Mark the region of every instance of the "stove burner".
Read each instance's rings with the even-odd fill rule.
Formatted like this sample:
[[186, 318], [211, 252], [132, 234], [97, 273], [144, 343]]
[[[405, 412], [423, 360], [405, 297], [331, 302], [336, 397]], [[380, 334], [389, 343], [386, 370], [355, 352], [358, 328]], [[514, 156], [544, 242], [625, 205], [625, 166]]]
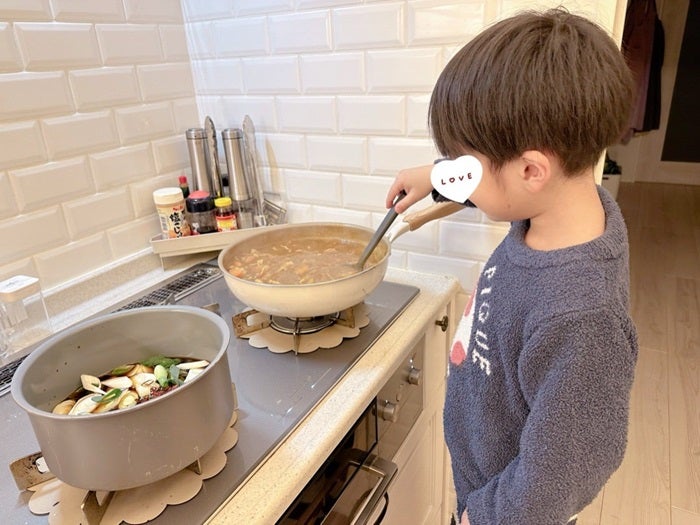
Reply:
[[248, 339], [253, 347], [266, 348], [275, 353], [282, 353], [291, 350], [296, 354], [313, 352], [319, 348], [331, 348], [341, 343], [343, 339], [355, 337], [359, 334], [359, 330], [368, 324], [370, 320], [365, 316], [366, 306], [364, 302], [337, 313], [314, 317], [298, 318], [292, 318], [281, 316], [274, 316], [249, 309], [233, 316], [232, 323], [236, 337]]
[[270, 327], [282, 333], [295, 335], [299, 334], [301, 335], [314, 333], [334, 324], [339, 317], [339, 313], [328, 315], [304, 318], [292, 318], [277, 316], [271, 316]]

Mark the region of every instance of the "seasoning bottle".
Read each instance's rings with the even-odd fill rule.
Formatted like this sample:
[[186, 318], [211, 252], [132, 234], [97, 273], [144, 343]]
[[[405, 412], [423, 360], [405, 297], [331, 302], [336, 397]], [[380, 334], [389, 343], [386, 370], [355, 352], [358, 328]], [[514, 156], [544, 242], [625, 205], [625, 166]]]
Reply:
[[217, 232], [217, 227], [214, 200], [208, 192], [202, 191], [193, 191], [186, 199], [187, 219], [193, 235]]
[[185, 199], [188, 197], [190, 192], [188, 183], [187, 178], [185, 175], [181, 175], [178, 180], [179, 182], [179, 186], [182, 192]]
[[216, 208], [215, 212], [217, 229], [219, 232], [224, 231], [232, 231], [237, 229], [237, 225], [236, 216], [232, 205], [232, 201], [230, 197], [220, 197], [215, 199], [214, 203]]
[[167, 187], [158, 189], [153, 192], [153, 199], [159, 216], [162, 234], [168, 238], [176, 238], [190, 235], [191, 231], [185, 216], [185, 200], [182, 192], [179, 187]]

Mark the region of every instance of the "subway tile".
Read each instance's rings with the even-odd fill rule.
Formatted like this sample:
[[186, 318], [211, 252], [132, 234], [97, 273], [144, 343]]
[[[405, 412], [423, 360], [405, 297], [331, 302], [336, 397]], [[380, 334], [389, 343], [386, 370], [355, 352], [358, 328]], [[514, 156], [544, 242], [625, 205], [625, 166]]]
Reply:
[[413, 48], [404, 50], [372, 51], [367, 52], [367, 80], [369, 92], [381, 92], [385, 91], [402, 92], [412, 92], [416, 91], [431, 92], [435, 82], [441, 70], [442, 57], [440, 48]]
[[266, 165], [272, 168], [306, 168], [305, 147], [304, 136], [295, 134], [274, 134], [264, 134], [261, 138], [262, 147], [257, 149]]
[[137, 78], [133, 66], [124, 66], [122, 67], [108, 67], [96, 69], [75, 70], [69, 72], [69, 80], [77, 109], [81, 111], [85, 111], [137, 103], [141, 100]]
[[244, 78], [241, 63], [239, 59], [217, 59], [215, 60], [200, 60], [192, 62], [192, 72], [198, 96], [203, 95], [223, 94], [224, 95], [239, 94], [243, 93]]
[[407, 258], [408, 254], [404, 251], [399, 250], [392, 247], [390, 254], [388, 265], [389, 267], [394, 268], [405, 269], [407, 266]]
[[337, 104], [338, 109], [339, 129], [340, 133], [358, 134], [403, 135], [405, 126], [404, 96], [387, 95], [385, 96], [339, 96]]
[[150, 145], [148, 143], [114, 149], [89, 155], [89, 161], [97, 191], [103, 191], [113, 188], [123, 186], [130, 182], [153, 176], [155, 172], [155, 165]]
[[293, 0], [255, 0], [254, 2], [250, 1], [246, 2], [239, 2], [236, 8], [237, 14], [244, 15], [267, 13], [271, 13], [283, 11], [290, 11], [293, 5]]
[[295, 0], [295, 5], [298, 9], [319, 8], [335, 7], [351, 5], [356, 4], [358, 0]]
[[[0, 75], [0, 121], [12, 119], [24, 119], [36, 116], [46, 116], [72, 112], [74, 108], [70, 91], [66, 77], [63, 72], [23, 72], [21, 73], [9, 73]], [[42, 96], [37, 96], [38, 92]]]
[[68, 234], [61, 210], [58, 206], [45, 208], [37, 212], [19, 215], [0, 222], [0, 246], [4, 246], [0, 253], [0, 265], [7, 264], [25, 257], [31, 256], [37, 253], [63, 244], [68, 241]]
[[221, 18], [227, 18], [231, 17], [235, 14], [234, 5], [230, 0], [207, 0], [205, 3], [200, 0], [181, 0], [182, 10], [186, 21], [192, 21], [207, 20]]
[[420, 0], [408, 4], [408, 44], [413, 45], [420, 45], [428, 43], [436, 43], [441, 44], [446, 42], [455, 41], [464, 43], [479, 32], [484, 27], [484, 0], [462, 0], [458, 1], [450, 0]]
[[290, 14], [268, 16], [270, 46], [273, 53], [328, 51], [331, 49], [330, 22], [329, 13], [324, 10], [320, 11], [299, 12]]
[[18, 71], [23, 69], [24, 65], [18, 49], [15, 42], [12, 26], [8, 23], [0, 22], [0, 72]]
[[109, 263], [111, 255], [106, 235], [102, 232], [86, 238], [71, 242], [61, 247], [42, 252], [34, 257], [42, 286], [53, 287], [75, 279], [87, 273], [95, 270]]
[[180, 2], [171, 0], [123, 0], [128, 22], [150, 23], [182, 23], [183, 17]]
[[164, 59], [160, 43], [160, 34], [156, 25], [144, 24], [99, 24], [95, 26], [104, 64], [109, 65], [135, 64], [160, 62]]
[[406, 267], [408, 270], [431, 274], [444, 275], [448, 275], [456, 277], [464, 290], [469, 291], [473, 290], [479, 275], [480, 269], [480, 262], [466, 259], [439, 256], [420, 253], [409, 253]]
[[160, 188], [178, 186], [178, 173], [173, 172], [168, 174], [150, 178], [135, 182], [128, 185], [128, 190], [135, 217], [155, 216], [156, 211], [153, 199], [153, 191]]
[[265, 17], [246, 17], [244, 18], [230, 19], [214, 21], [212, 25], [214, 40], [218, 57], [230, 57], [252, 55], [262, 55], [267, 54], [268, 50], [267, 26]]
[[276, 103], [280, 131], [323, 132], [336, 132], [336, 127], [335, 101], [334, 97], [278, 97]]
[[313, 206], [313, 220], [316, 222], [337, 222], [357, 225], [372, 228], [372, 212], [344, 209], [336, 207], [320, 206]]
[[93, 0], [52, 0], [52, 4], [56, 21], [105, 23], [106, 22], [121, 22], [126, 20], [122, 0], [101, 0], [97, 2]]
[[51, 9], [50, 0], [3, 0], [0, 4], [0, 19], [5, 20], [26, 20], [49, 21], [53, 20], [53, 15]]
[[395, 176], [399, 170], [408, 166], [414, 166], [432, 163], [437, 156], [431, 140], [427, 139], [397, 138], [370, 138], [369, 146], [370, 174]]
[[186, 139], [183, 133], [163, 139], [155, 140], [152, 143], [158, 173], [163, 173], [180, 170], [181, 171], [190, 167], [189, 156]]
[[175, 123], [175, 131], [183, 135], [188, 128], [197, 127], [201, 127], [196, 99], [194, 98], [187, 98], [176, 100], [171, 102]]
[[479, 261], [486, 261], [496, 247], [502, 240], [508, 231], [507, 227], [465, 223], [446, 220], [442, 220], [440, 224], [439, 239], [439, 255], [463, 257]]
[[406, 111], [407, 135], [415, 137], [429, 137], [429, 126], [428, 117], [430, 94], [406, 96]]
[[394, 47], [402, 45], [404, 40], [403, 31], [403, 2], [393, 2], [388, 4], [374, 5], [366, 5], [334, 9], [333, 14], [333, 40], [335, 49], [371, 49], [379, 47]]
[[367, 173], [367, 139], [363, 137], [356, 137], [309, 135], [306, 139], [306, 143], [308, 163], [311, 169], [329, 170], [356, 173]]
[[298, 93], [300, 86], [298, 59], [294, 56], [277, 56], [253, 59], [242, 59], [244, 84], [247, 92], [252, 93], [262, 93], [267, 92], [278, 94]]
[[31, 70], [44, 69], [53, 69], [79, 67], [93, 67], [101, 64], [101, 59], [93, 24], [84, 23], [22, 23], [14, 23], [15, 32], [24, 58], [26, 68]]
[[182, 98], [195, 95], [192, 73], [189, 63], [171, 63], [165, 64], [137, 66], [136, 71], [144, 102], [151, 102], [165, 99]]
[[69, 116], [42, 120], [42, 129], [50, 159], [55, 159], [117, 146], [119, 143], [119, 139], [111, 111], [100, 111], [100, 112], [76, 114]]
[[115, 110], [115, 114], [117, 126], [122, 144], [129, 144], [153, 139], [174, 133], [174, 120], [170, 105], [166, 102], [163, 103], [149, 104], [133, 107], [118, 109]]
[[160, 34], [164, 60], [168, 62], [186, 61], [189, 62], [189, 53], [187, 43], [187, 36], [184, 26], [180, 25], [160, 25], [158, 29]]
[[6, 218], [17, 214], [19, 210], [17, 205], [12, 187], [10, 183], [10, 179], [7, 173], [0, 172], [0, 219]]
[[120, 226], [107, 230], [107, 236], [113, 258], [120, 258], [135, 254], [149, 247], [151, 239], [160, 233], [160, 223], [158, 218], [154, 213], [149, 216], [141, 218]]
[[123, 224], [131, 220], [134, 216], [129, 193], [126, 187], [122, 187], [109, 191], [95, 194], [71, 201], [65, 201], [62, 205], [66, 219], [66, 223], [72, 239], [76, 240], [104, 230], [113, 227]]
[[362, 53], [336, 53], [316, 55], [303, 54], [300, 58], [301, 82], [303, 93], [331, 93], [335, 94], [350, 93], [360, 93], [364, 91], [364, 62]]
[[[383, 177], [363, 175], [353, 175], [343, 174], [341, 178], [343, 201], [343, 206], [355, 209], [369, 210], [375, 212], [384, 212], [380, 214], [385, 215], [386, 211], [384, 204], [386, 193], [394, 179], [387, 177]], [[376, 224], [378, 226], [381, 221], [381, 217]]]
[[185, 25], [185, 29], [187, 37], [190, 59], [191, 61], [216, 58], [217, 43], [214, 37], [214, 21], [203, 21], [201, 22], [191, 22]]
[[286, 216], [288, 223], [294, 223], [311, 222], [314, 220], [313, 213], [313, 206], [308, 204], [287, 203], [286, 208], [287, 211]]
[[287, 197], [296, 202], [325, 205], [330, 206], [339, 206], [341, 202], [340, 177], [336, 174], [316, 171], [298, 170], [293, 170], [289, 169], [285, 171], [285, 182], [287, 190]]
[[48, 157], [44, 144], [40, 126], [38, 121], [24, 121], [4, 124], [0, 127], [0, 144], [2, 144], [2, 154], [0, 157], [0, 169], [7, 168], [14, 168], [29, 164], [47, 161]]
[[10, 176], [16, 192], [17, 203], [21, 212], [25, 213], [56, 204], [94, 192], [94, 185], [86, 157], [78, 157], [70, 160], [45, 164], [29, 168], [11, 171]]
[[261, 131], [278, 131], [277, 119], [276, 115], [274, 97], [270, 96], [250, 96], [246, 97], [236, 96], [223, 96], [220, 101], [222, 112], [223, 122], [227, 122], [227, 127], [241, 127], [245, 115], [249, 115], [253, 122], [256, 132]]

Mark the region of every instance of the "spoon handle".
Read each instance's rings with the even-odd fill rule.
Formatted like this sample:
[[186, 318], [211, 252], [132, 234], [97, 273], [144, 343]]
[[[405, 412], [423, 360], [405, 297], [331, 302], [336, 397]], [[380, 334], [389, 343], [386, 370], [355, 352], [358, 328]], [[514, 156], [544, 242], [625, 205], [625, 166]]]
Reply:
[[359, 268], [363, 268], [365, 263], [378, 244], [398, 215], [398, 214], [395, 210], [395, 206], [400, 200], [406, 196], [406, 193], [402, 190], [396, 197], [392, 206], [387, 213], [358, 260], [357, 265]]

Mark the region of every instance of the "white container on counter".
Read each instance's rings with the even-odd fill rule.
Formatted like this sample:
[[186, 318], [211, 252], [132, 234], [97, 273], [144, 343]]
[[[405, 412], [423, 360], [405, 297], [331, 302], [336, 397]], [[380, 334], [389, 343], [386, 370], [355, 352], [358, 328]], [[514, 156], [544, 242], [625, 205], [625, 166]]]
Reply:
[[7, 357], [24, 348], [51, 335], [52, 328], [38, 278], [22, 275], [17, 275], [0, 283], [0, 359]]
[[185, 215], [185, 200], [182, 191], [179, 187], [168, 187], [158, 189], [153, 192], [153, 199], [159, 216], [161, 228], [164, 237], [169, 238], [183, 237], [191, 235], [191, 230]]

